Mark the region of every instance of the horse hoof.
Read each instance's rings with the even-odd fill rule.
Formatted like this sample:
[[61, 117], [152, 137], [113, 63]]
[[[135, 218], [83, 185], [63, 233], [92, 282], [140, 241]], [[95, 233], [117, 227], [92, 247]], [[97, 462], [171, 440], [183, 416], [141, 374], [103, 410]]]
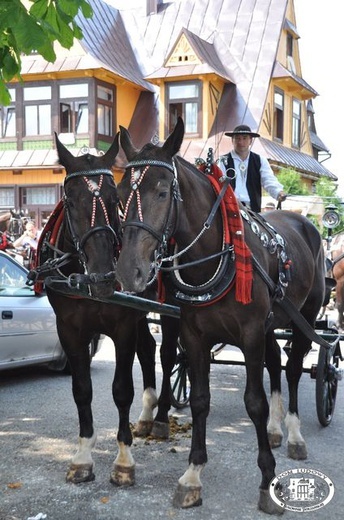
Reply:
[[293, 444], [288, 442], [287, 446], [288, 448], [288, 457], [294, 460], [303, 460], [307, 459], [307, 451], [305, 443]]
[[198, 487], [189, 487], [178, 484], [178, 486], [173, 499], [173, 506], [177, 508], [187, 508], [194, 507], [202, 505], [201, 491], [201, 487], [197, 486]]
[[110, 476], [110, 482], [117, 486], [128, 487], [134, 485], [135, 481], [135, 466], [123, 466], [114, 464], [113, 469]]
[[157, 439], [168, 439], [169, 437], [169, 423], [160, 422], [158, 421], [154, 421], [153, 426], [151, 432], [151, 436]]
[[260, 490], [259, 500], [258, 504], [258, 508], [264, 512], [268, 514], [275, 515], [280, 515], [284, 513], [284, 508], [275, 503], [272, 499], [268, 491], [266, 490]]
[[271, 449], [273, 449], [277, 448], [281, 446], [283, 437], [281, 434], [277, 433], [268, 433], [269, 444], [270, 444]]
[[134, 435], [138, 437], [146, 437], [151, 434], [152, 429], [153, 425], [153, 421], [138, 421], [138, 422], [135, 427], [134, 431]]
[[66, 478], [66, 482], [70, 482], [76, 484], [93, 481], [95, 480], [95, 475], [92, 470], [93, 470], [93, 464], [85, 464], [81, 465], [71, 464], [68, 471]]

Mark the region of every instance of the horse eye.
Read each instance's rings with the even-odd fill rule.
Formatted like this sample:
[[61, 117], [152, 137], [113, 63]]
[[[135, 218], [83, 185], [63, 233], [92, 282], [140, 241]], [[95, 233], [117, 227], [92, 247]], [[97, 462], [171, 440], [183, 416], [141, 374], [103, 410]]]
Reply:
[[166, 191], [162, 191], [164, 192], [160, 192], [158, 196], [159, 196], [159, 199], [166, 199], [168, 194], [168, 192]]

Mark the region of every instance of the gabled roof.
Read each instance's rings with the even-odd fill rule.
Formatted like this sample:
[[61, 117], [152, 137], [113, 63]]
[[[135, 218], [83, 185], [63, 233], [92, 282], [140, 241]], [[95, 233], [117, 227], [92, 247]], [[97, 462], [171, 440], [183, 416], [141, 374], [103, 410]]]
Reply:
[[143, 79], [143, 72], [139, 65], [129, 40], [127, 28], [124, 26], [121, 13], [116, 9], [104, 2], [99, 0], [87, 0], [93, 10], [93, 14], [92, 18], [86, 19], [80, 14], [77, 18], [77, 22], [82, 29], [83, 33], [82, 45], [88, 53], [100, 62], [106, 64], [107, 67], [116, 74], [148, 90], [155, 90], [150, 84]]
[[[146, 79], [153, 81], [154, 79], [168, 77], [205, 74], [214, 73], [226, 81], [232, 81], [224, 67], [219, 57], [213, 44], [206, 41], [201, 38], [187, 29], [183, 28], [180, 33], [173, 48], [168, 55], [163, 66], [156, 71], [146, 77]], [[189, 63], [185, 61], [171, 65], [169, 63], [179, 44], [183, 37], [185, 38], [197, 57], [198, 58], [197, 62]]]
[[[194, 48], [204, 59], [207, 54], [208, 71], [217, 68], [220, 62], [227, 78], [237, 86], [237, 97], [243, 99], [238, 105], [234, 120], [227, 117], [225, 125], [226, 129], [232, 129], [236, 124], [245, 123], [254, 128], [259, 128], [281, 33], [283, 27], [288, 0], [229, 0], [193, 1], [170, 0], [163, 3], [163, 9], [159, 9], [156, 14], [146, 15], [145, 2], [140, 3], [141, 7], [123, 9], [121, 13], [127, 31], [134, 43], [138, 54], [138, 62], [145, 62], [150, 69], [144, 77], [151, 79], [161, 72], [167, 58], [173, 49], [183, 28]], [[219, 144], [221, 148], [222, 135], [219, 134]], [[214, 60], [216, 56], [216, 68]]]
[[123, 22], [120, 12], [101, 0], [87, 0], [93, 9], [94, 17], [86, 19], [80, 14], [76, 19], [83, 32], [83, 40], [75, 42], [71, 51], [67, 51], [57, 44], [55, 48], [57, 58], [54, 63], [47, 62], [42, 56], [34, 54], [22, 57], [22, 74], [47, 73], [93, 69], [103, 68], [128, 81], [149, 91], [155, 91], [154, 87], [143, 78], [144, 74], [139, 65], [129, 40], [128, 34]]
[[302, 78], [286, 68], [280, 62], [276, 61], [275, 63], [272, 77], [275, 79], [281, 78], [288, 79], [295, 82], [305, 90], [308, 91], [308, 98], [312, 98], [318, 95], [318, 93]]

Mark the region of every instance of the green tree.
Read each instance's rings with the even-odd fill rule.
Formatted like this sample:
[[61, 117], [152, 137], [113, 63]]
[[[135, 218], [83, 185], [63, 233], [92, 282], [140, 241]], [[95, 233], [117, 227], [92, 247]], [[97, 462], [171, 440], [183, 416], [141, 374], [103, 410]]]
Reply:
[[282, 168], [277, 176], [279, 181], [283, 185], [285, 193], [292, 195], [308, 195], [310, 194], [306, 186], [303, 184], [299, 173], [297, 173], [294, 169], [290, 168]]
[[0, 105], [8, 105], [11, 100], [6, 83], [15, 78], [21, 79], [21, 54], [28, 55], [33, 51], [37, 51], [41, 55], [49, 62], [54, 62], [56, 58], [53, 42], [58, 41], [62, 46], [69, 49], [73, 44], [74, 38], [82, 39], [82, 31], [75, 21], [79, 9], [86, 18], [91, 17], [93, 13], [91, 7], [86, 0], [0, 0]]

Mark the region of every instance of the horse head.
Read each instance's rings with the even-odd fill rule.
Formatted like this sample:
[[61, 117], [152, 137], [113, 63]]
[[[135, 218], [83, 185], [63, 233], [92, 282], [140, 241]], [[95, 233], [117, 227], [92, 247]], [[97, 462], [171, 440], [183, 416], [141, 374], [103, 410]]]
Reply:
[[[179, 190], [173, 158], [180, 148], [184, 134], [184, 123], [180, 117], [173, 133], [168, 137], [163, 146], [156, 146], [151, 143], [146, 144], [141, 150], [136, 149], [132, 143], [129, 133], [125, 128], [120, 127], [120, 143], [129, 162], [121, 182], [118, 187], [118, 192], [124, 209], [123, 224], [125, 243], [136, 244], [135, 251], [123, 247], [118, 264], [120, 276], [118, 279], [126, 290], [137, 293], [141, 292], [146, 288], [151, 272], [151, 263], [161, 250], [166, 247], [166, 241], [172, 234], [176, 216], [175, 205], [179, 198]], [[136, 272], [136, 277], [128, 273]]]
[[76, 268], [77, 272], [85, 276], [81, 279], [90, 287], [92, 296], [99, 297], [106, 297], [112, 295], [116, 284], [115, 275], [116, 261], [119, 249], [119, 225], [117, 189], [113, 179], [112, 168], [119, 149], [119, 138], [117, 134], [110, 148], [104, 155], [96, 156], [89, 153], [75, 157], [61, 142], [55, 133], [59, 163], [65, 167], [66, 173], [64, 184], [64, 232], [58, 247], [64, 251], [72, 253], [78, 261], [68, 267], [74, 274]]

